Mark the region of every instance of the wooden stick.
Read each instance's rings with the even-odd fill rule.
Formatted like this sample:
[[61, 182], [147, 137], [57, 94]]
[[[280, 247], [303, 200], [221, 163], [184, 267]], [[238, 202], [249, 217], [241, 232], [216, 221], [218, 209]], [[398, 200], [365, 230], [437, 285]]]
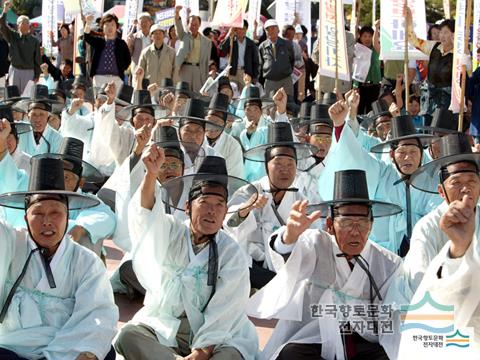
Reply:
[[339, 91], [339, 77], [338, 60], [339, 56], [338, 55], [339, 50], [338, 35], [338, 17], [337, 6], [338, 0], [335, 0], [335, 42], [336, 46], [335, 61], [335, 93], [337, 94]]
[[[404, 47], [405, 45], [404, 54], [404, 73], [405, 95], [405, 108], [408, 115], [409, 113], [410, 108], [409, 99], [410, 94], [409, 83], [409, 69], [408, 65], [409, 61], [409, 55], [408, 50], [409, 46], [408, 39], [408, 35], [409, 27], [407, 21], [405, 17], [405, 37], [404, 41], [405, 41]], [[408, 0], [405, 0], [405, 3], [408, 8]]]
[[[461, 92], [460, 105], [458, 127], [458, 132], [463, 132], [463, 126], [465, 103], [466, 80], [467, 74], [466, 67], [462, 64], [461, 88]], [[468, 44], [469, 46], [469, 37], [470, 27], [472, 19], [472, 0], [467, 0], [467, 14], [465, 28], [465, 33], [464, 52], [469, 54]]]

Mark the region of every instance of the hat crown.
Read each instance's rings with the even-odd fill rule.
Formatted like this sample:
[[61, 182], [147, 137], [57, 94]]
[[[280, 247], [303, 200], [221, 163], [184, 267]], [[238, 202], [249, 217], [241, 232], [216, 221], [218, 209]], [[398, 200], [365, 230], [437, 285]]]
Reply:
[[368, 192], [367, 181], [365, 171], [361, 170], [346, 170], [342, 171], [335, 172], [334, 187], [334, 195], [333, 200], [336, 201], [350, 199], [369, 200], [369, 196]]
[[87, 86], [87, 79], [82, 75], [77, 75], [74, 79], [73, 83], [73, 87], [77, 86], [81, 86], [86, 88]]
[[153, 138], [156, 143], [177, 142], [179, 142], [178, 136], [177, 132], [175, 128], [171, 126], [161, 126], [156, 129], [154, 133]]
[[458, 122], [455, 118], [453, 112], [447, 109], [441, 108], [436, 108], [433, 114], [431, 123], [431, 127], [444, 129], [449, 130], [457, 131], [458, 127]]
[[254, 86], [250, 86], [248, 87], [247, 88], [245, 94], [246, 99], [256, 99], [260, 98], [260, 91], [258, 87]]
[[417, 131], [415, 127], [411, 116], [407, 115], [404, 115], [393, 118], [391, 122], [391, 136], [392, 140], [400, 137], [412, 135], [416, 135]]
[[62, 160], [51, 158], [31, 158], [31, 171], [28, 192], [52, 190], [63, 191], [65, 190], [64, 177], [64, 166]]
[[291, 127], [289, 123], [283, 122], [275, 122], [277, 123], [272, 123], [268, 125], [268, 143], [274, 144], [275, 143], [282, 143], [293, 142], [293, 136]]
[[204, 119], [205, 115], [205, 103], [202, 101], [198, 99], [188, 99], [186, 103], [184, 116], [189, 117], [193, 117], [197, 118]]
[[141, 106], [142, 105], [152, 105], [150, 93], [148, 90], [142, 90], [135, 90], [133, 96], [133, 105]]
[[229, 103], [229, 97], [225, 94], [219, 93], [217, 93], [213, 95], [208, 108], [215, 109], [226, 111], [228, 110]]
[[373, 115], [372, 113], [372, 117], [375, 117], [385, 113], [387, 113], [389, 112], [389, 108], [387, 102], [385, 101], [386, 100], [380, 99], [376, 101], [375, 101], [371, 104]]
[[303, 102], [300, 104], [299, 117], [303, 118], [307, 118], [311, 116], [311, 111], [313, 106], [311, 102]]
[[190, 85], [189, 83], [184, 81], [181, 81], [176, 84], [176, 91], [190, 91]]
[[64, 138], [62, 144], [61, 144], [59, 153], [63, 155], [66, 155], [72, 157], [77, 158], [82, 161], [83, 157], [84, 143], [80, 140], [75, 138], [67, 137], [68, 138]]
[[5, 92], [4, 96], [5, 100], [7, 100], [11, 98], [20, 97], [20, 93], [19, 88], [15, 85], [5, 86]]
[[332, 92], [327, 92], [329, 93], [325, 93], [322, 100], [322, 104], [324, 104], [330, 106], [336, 103], [337, 102], [337, 98], [336, 94]]
[[227, 175], [227, 168], [225, 159], [221, 157], [215, 156], [206, 156], [200, 165], [198, 169], [198, 173], [204, 174], [221, 175]]
[[163, 78], [160, 83], [160, 87], [162, 88], [169, 87], [173, 87], [173, 80], [170, 78]]
[[443, 136], [440, 140], [440, 157], [444, 157], [448, 156], [464, 154], [471, 154], [472, 152], [471, 146], [468, 139], [467, 135], [463, 133], [456, 133]]
[[14, 120], [12, 110], [10, 106], [4, 105], [0, 105], [0, 120], [4, 118], [8, 120], [10, 123], [13, 130], [14, 124]]
[[220, 90], [221, 88], [226, 86], [231, 87], [229, 78], [225, 76], [223, 76], [218, 79], [218, 89]]
[[130, 103], [134, 91], [133, 87], [130, 86], [125, 84], [122, 84], [117, 93], [117, 98], [128, 103]]
[[32, 87], [31, 92], [31, 99], [34, 100], [48, 100], [49, 98], [48, 86], [36, 84]]
[[316, 104], [311, 107], [310, 118], [312, 122], [317, 120], [321, 120], [322, 121], [327, 120], [331, 121], [330, 116], [328, 112], [329, 106], [324, 104]]

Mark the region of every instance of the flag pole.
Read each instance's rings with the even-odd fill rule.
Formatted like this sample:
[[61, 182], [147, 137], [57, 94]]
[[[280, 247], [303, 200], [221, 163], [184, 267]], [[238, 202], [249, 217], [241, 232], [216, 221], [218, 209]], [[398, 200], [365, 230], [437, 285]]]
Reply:
[[337, 8], [338, 4], [338, 0], [335, 0], [335, 46], [336, 50], [335, 55], [335, 87], [336, 95], [339, 91], [339, 79], [338, 58], [338, 13]]
[[[463, 132], [464, 113], [465, 103], [466, 80], [467, 72], [466, 66], [462, 64], [461, 77], [461, 92], [460, 105], [458, 127], [458, 132]], [[470, 27], [472, 19], [472, 0], [467, 0], [467, 11], [465, 27], [464, 53], [469, 53], [468, 44], [469, 46], [469, 37]]]
[[[410, 95], [409, 73], [409, 69], [408, 65], [409, 61], [409, 55], [408, 51], [409, 45], [408, 40], [409, 26], [408, 22], [405, 17], [405, 23], [404, 56], [404, 73], [405, 95], [405, 108], [407, 113], [409, 113], [410, 109], [409, 99]], [[408, 8], [408, 0], [405, 0], [405, 4]]]

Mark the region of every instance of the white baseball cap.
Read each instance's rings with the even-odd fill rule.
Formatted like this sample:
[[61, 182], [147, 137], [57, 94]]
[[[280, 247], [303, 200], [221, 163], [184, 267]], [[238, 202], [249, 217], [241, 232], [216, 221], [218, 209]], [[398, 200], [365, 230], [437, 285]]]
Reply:
[[138, 21], [143, 18], [145, 17], [151, 19], [153, 18], [151, 17], [150, 13], [146, 12], [143, 12], [139, 14], [137, 18]]
[[161, 32], [165, 33], [165, 31], [161, 25], [159, 24], [155, 24], [151, 26], [149, 31], [149, 35], [150, 35], [154, 34], [152, 33], [158, 30], [163, 31]]
[[278, 24], [276, 20], [274, 19], [269, 19], [265, 22], [264, 27], [264, 29], [268, 29], [266, 28], [273, 26], [277, 26], [278, 28]]

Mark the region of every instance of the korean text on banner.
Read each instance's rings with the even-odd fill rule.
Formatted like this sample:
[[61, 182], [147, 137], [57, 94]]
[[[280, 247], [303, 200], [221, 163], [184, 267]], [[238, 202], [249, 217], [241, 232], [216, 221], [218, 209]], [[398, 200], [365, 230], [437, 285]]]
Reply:
[[63, 0], [63, 2], [65, 10], [65, 17], [73, 18], [77, 15], [81, 13], [81, 8], [80, 1], [78, 0]]
[[480, 1], [475, 1], [474, 3], [473, 30], [473, 69], [475, 69], [480, 65], [478, 61], [477, 50], [480, 46]]
[[450, 110], [455, 113], [459, 113], [460, 109], [461, 89], [461, 81], [462, 67], [460, 64], [460, 56], [465, 53], [465, 42], [466, 4], [466, 0], [457, 0], [456, 9], [455, 31], [454, 36], [454, 53], [452, 75], [452, 82], [451, 99]]
[[171, 26], [175, 24], [175, 8], [169, 8], [156, 12], [155, 17], [157, 25], [158, 23], [163, 29], [167, 29]]
[[53, 33], [53, 40], [56, 41], [58, 37], [57, 24], [57, 0], [44, 0], [42, 4], [42, 27], [43, 25], [42, 34], [42, 42], [44, 50], [47, 55], [52, 55], [52, 43], [51, 39], [50, 34]]
[[243, 27], [243, 19], [247, 1], [245, 0], [219, 0], [217, 5], [212, 23], [214, 25], [220, 26], [237, 27]]
[[[335, 78], [336, 74], [336, 67], [338, 66], [338, 76], [340, 80], [350, 81], [349, 69], [346, 46], [344, 21], [343, 10], [343, 4], [342, 0], [321, 0], [320, 5], [320, 24], [319, 33], [320, 45], [319, 58], [320, 64], [319, 68], [320, 74], [328, 77]], [[338, 48], [336, 41], [336, 30], [338, 35]], [[335, 17], [337, 17], [337, 30], [335, 26]], [[338, 64], [336, 62], [337, 54], [338, 49]], [[337, 6], [335, 10], [335, 3]]]
[[[404, 60], [405, 38], [405, 18], [403, 11], [406, 0], [393, 0], [389, 1], [380, 1], [381, 11], [381, 35], [380, 39], [381, 43], [381, 59], [386, 60]], [[426, 29], [425, 0], [408, 0], [408, 5], [412, 12], [414, 27], [414, 31], [417, 37], [421, 39], [427, 39]], [[412, 46], [410, 44], [408, 53], [410, 60], [428, 60], [427, 56]]]
[[[297, 23], [304, 25], [307, 29], [311, 29], [311, 0], [277, 0], [276, 3], [275, 12], [276, 16], [275, 17], [278, 23], [280, 31], [282, 30], [285, 25], [291, 25], [295, 23], [295, 17], [297, 14]], [[307, 42], [310, 50], [310, 41], [311, 33], [309, 30], [307, 36], [309, 41]]]
[[176, 0], [175, 2], [175, 6], [182, 6], [182, 9], [180, 13], [184, 27], [186, 27], [187, 23], [187, 9], [190, 9], [190, 15], [200, 15], [199, 4], [199, 0]]
[[123, 26], [122, 39], [126, 40], [133, 27], [135, 21], [143, 8], [143, 0], [126, 0], [125, 9], [124, 21]]

